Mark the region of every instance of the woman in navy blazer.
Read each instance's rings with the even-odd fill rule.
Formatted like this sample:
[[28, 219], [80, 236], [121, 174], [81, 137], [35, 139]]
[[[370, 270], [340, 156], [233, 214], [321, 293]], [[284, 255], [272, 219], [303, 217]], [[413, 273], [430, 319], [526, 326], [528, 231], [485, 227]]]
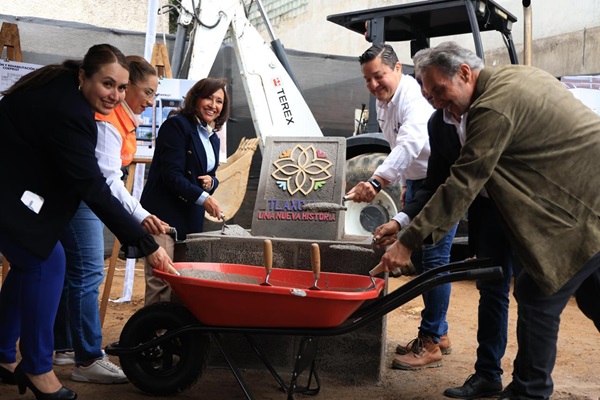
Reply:
[[[94, 118], [95, 111], [107, 114], [123, 99], [129, 78], [127, 62], [123, 54], [113, 46], [104, 44], [91, 47], [82, 62], [67, 61], [60, 65], [46, 66], [25, 76], [5, 92], [0, 104], [0, 219], [0, 251], [12, 265], [0, 292], [0, 378], [3, 383], [17, 383], [21, 394], [29, 387], [38, 399], [76, 399], [76, 393], [62, 386], [52, 369], [53, 327], [65, 274], [65, 256], [59, 238], [83, 199], [125, 245], [138, 249], [152, 265], [166, 271], [173, 265], [169, 257], [111, 193], [99, 168], [95, 153], [97, 130]], [[19, 338], [22, 361], [16, 364], [16, 343]]]
[[[217, 188], [219, 183], [215, 175], [218, 167], [220, 140], [215, 132], [220, 130], [229, 117], [229, 98], [226, 91], [227, 80], [215, 78], [206, 78], [197, 82], [188, 92], [184, 100], [184, 105], [162, 124], [157, 135], [155, 150], [147, 181], [142, 194], [140, 202], [145, 209], [176, 229], [179, 239], [185, 239], [188, 233], [202, 232], [205, 212], [217, 218], [221, 217], [222, 211], [218, 201], [211, 196]], [[172, 293], [162, 280], [153, 276], [151, 268], [146, 265], [146, 305], [161, 301], [171, 301]], [[159, 244], [167, 249], [167, 253], [173, 257], [174, 242], [172, 238], [166, 235], [157, 235], [156, 239]]]

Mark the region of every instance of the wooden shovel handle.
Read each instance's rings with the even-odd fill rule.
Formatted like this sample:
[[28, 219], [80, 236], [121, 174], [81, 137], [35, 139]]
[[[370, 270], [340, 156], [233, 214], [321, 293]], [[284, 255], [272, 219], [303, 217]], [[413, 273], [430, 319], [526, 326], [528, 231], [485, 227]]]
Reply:
[[270, 273], [272, 269], [273, 255], [272, 248], [272, 244], [271, 240], [267, 239], [263, 241], [264, 262], [266, 273], [268, 274]]
[[343, 197], [343, 201], [349, 201], [354, 199], [356, 195], [356, 193], [352, 193], [348, 195], [346, 195]]
[[313, 243], [312, 245], [311, 243], [311, 253], [310, 251], [311, 259], [311, 263], [313, 274], [315, 279], [318, 280], [320, 276], [321, 263], [320, 256], [320, 251], [319, 246], [317, 243]]

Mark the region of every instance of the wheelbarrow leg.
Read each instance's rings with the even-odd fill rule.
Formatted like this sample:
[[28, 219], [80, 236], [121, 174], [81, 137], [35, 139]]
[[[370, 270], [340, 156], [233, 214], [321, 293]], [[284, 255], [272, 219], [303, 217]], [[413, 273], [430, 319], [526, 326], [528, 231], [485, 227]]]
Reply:
[[[293, 400], [294, 393], [301, 393], [305, 395], [315, 395], [319, 393], [320, 389], [320, 379], [315, 367], [315, 360], [318, 344], [318, 337], [302, 337], [298, 351], [290, 385], [287, 391], [288, 395], [288, 400]], [[310, 369], [308, 373], [307, 384], [305, 387], [298, 387], [297, 380], [301, 373], [310, 365]], [[314, 376], [316, 384], [315, 388], [311, 388], [312, 378]]]
[[254, 350], [257, 355], [270, 372], [280, 387], [283, 392], [287, 392], [287, 386], [281, 377], [274, 368], [271, 363], [261, 351], [252, 336], [248, 334], [244, 335], [249, 343], [250, 347]]
[[234, 375], [238, 383], [245, 395], [248, 400], [255, 400], [251, 393], [240, 372], [230, 355], [225, 349], [222, 344], [221, 338], [219, 334], [215, 333], [213, 335], [214, 340], [225, 359], [230, 369]]

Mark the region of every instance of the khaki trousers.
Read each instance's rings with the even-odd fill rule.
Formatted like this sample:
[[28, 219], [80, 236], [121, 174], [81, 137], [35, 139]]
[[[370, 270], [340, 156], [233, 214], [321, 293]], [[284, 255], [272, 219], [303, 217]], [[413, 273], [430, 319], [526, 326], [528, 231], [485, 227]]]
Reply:
[[[179, 301], [169, 286], [165, 284], [163, 280], [153, 275], [152, 271], [153, 267], [145, 260], [145, 280], [146, 284], [145, 291], [145, 305], [148, 305], [165, 301], [170, 302], [174, 301], [179, 303]], [[174, 257], [174, 248], [175, 242], [173, 238], [165, 233], [161, 235], [153, 235], [154, 238], [159, 245], [164, 248], [171, 259]]]

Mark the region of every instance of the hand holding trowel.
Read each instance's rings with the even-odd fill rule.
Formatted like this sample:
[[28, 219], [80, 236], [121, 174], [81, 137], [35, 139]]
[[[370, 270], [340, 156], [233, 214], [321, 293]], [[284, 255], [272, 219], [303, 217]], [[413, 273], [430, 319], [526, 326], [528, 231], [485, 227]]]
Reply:
[[355, 194], [350, 194], [342, 197], [342, 204], [333, 203], [325, 202], [318, 202], [305, 204], [301, 207], [303, 211], [318, 212], [329, 212], [344, 211], [348, 209], [344, 204], [345, 202], [353, 199]]

